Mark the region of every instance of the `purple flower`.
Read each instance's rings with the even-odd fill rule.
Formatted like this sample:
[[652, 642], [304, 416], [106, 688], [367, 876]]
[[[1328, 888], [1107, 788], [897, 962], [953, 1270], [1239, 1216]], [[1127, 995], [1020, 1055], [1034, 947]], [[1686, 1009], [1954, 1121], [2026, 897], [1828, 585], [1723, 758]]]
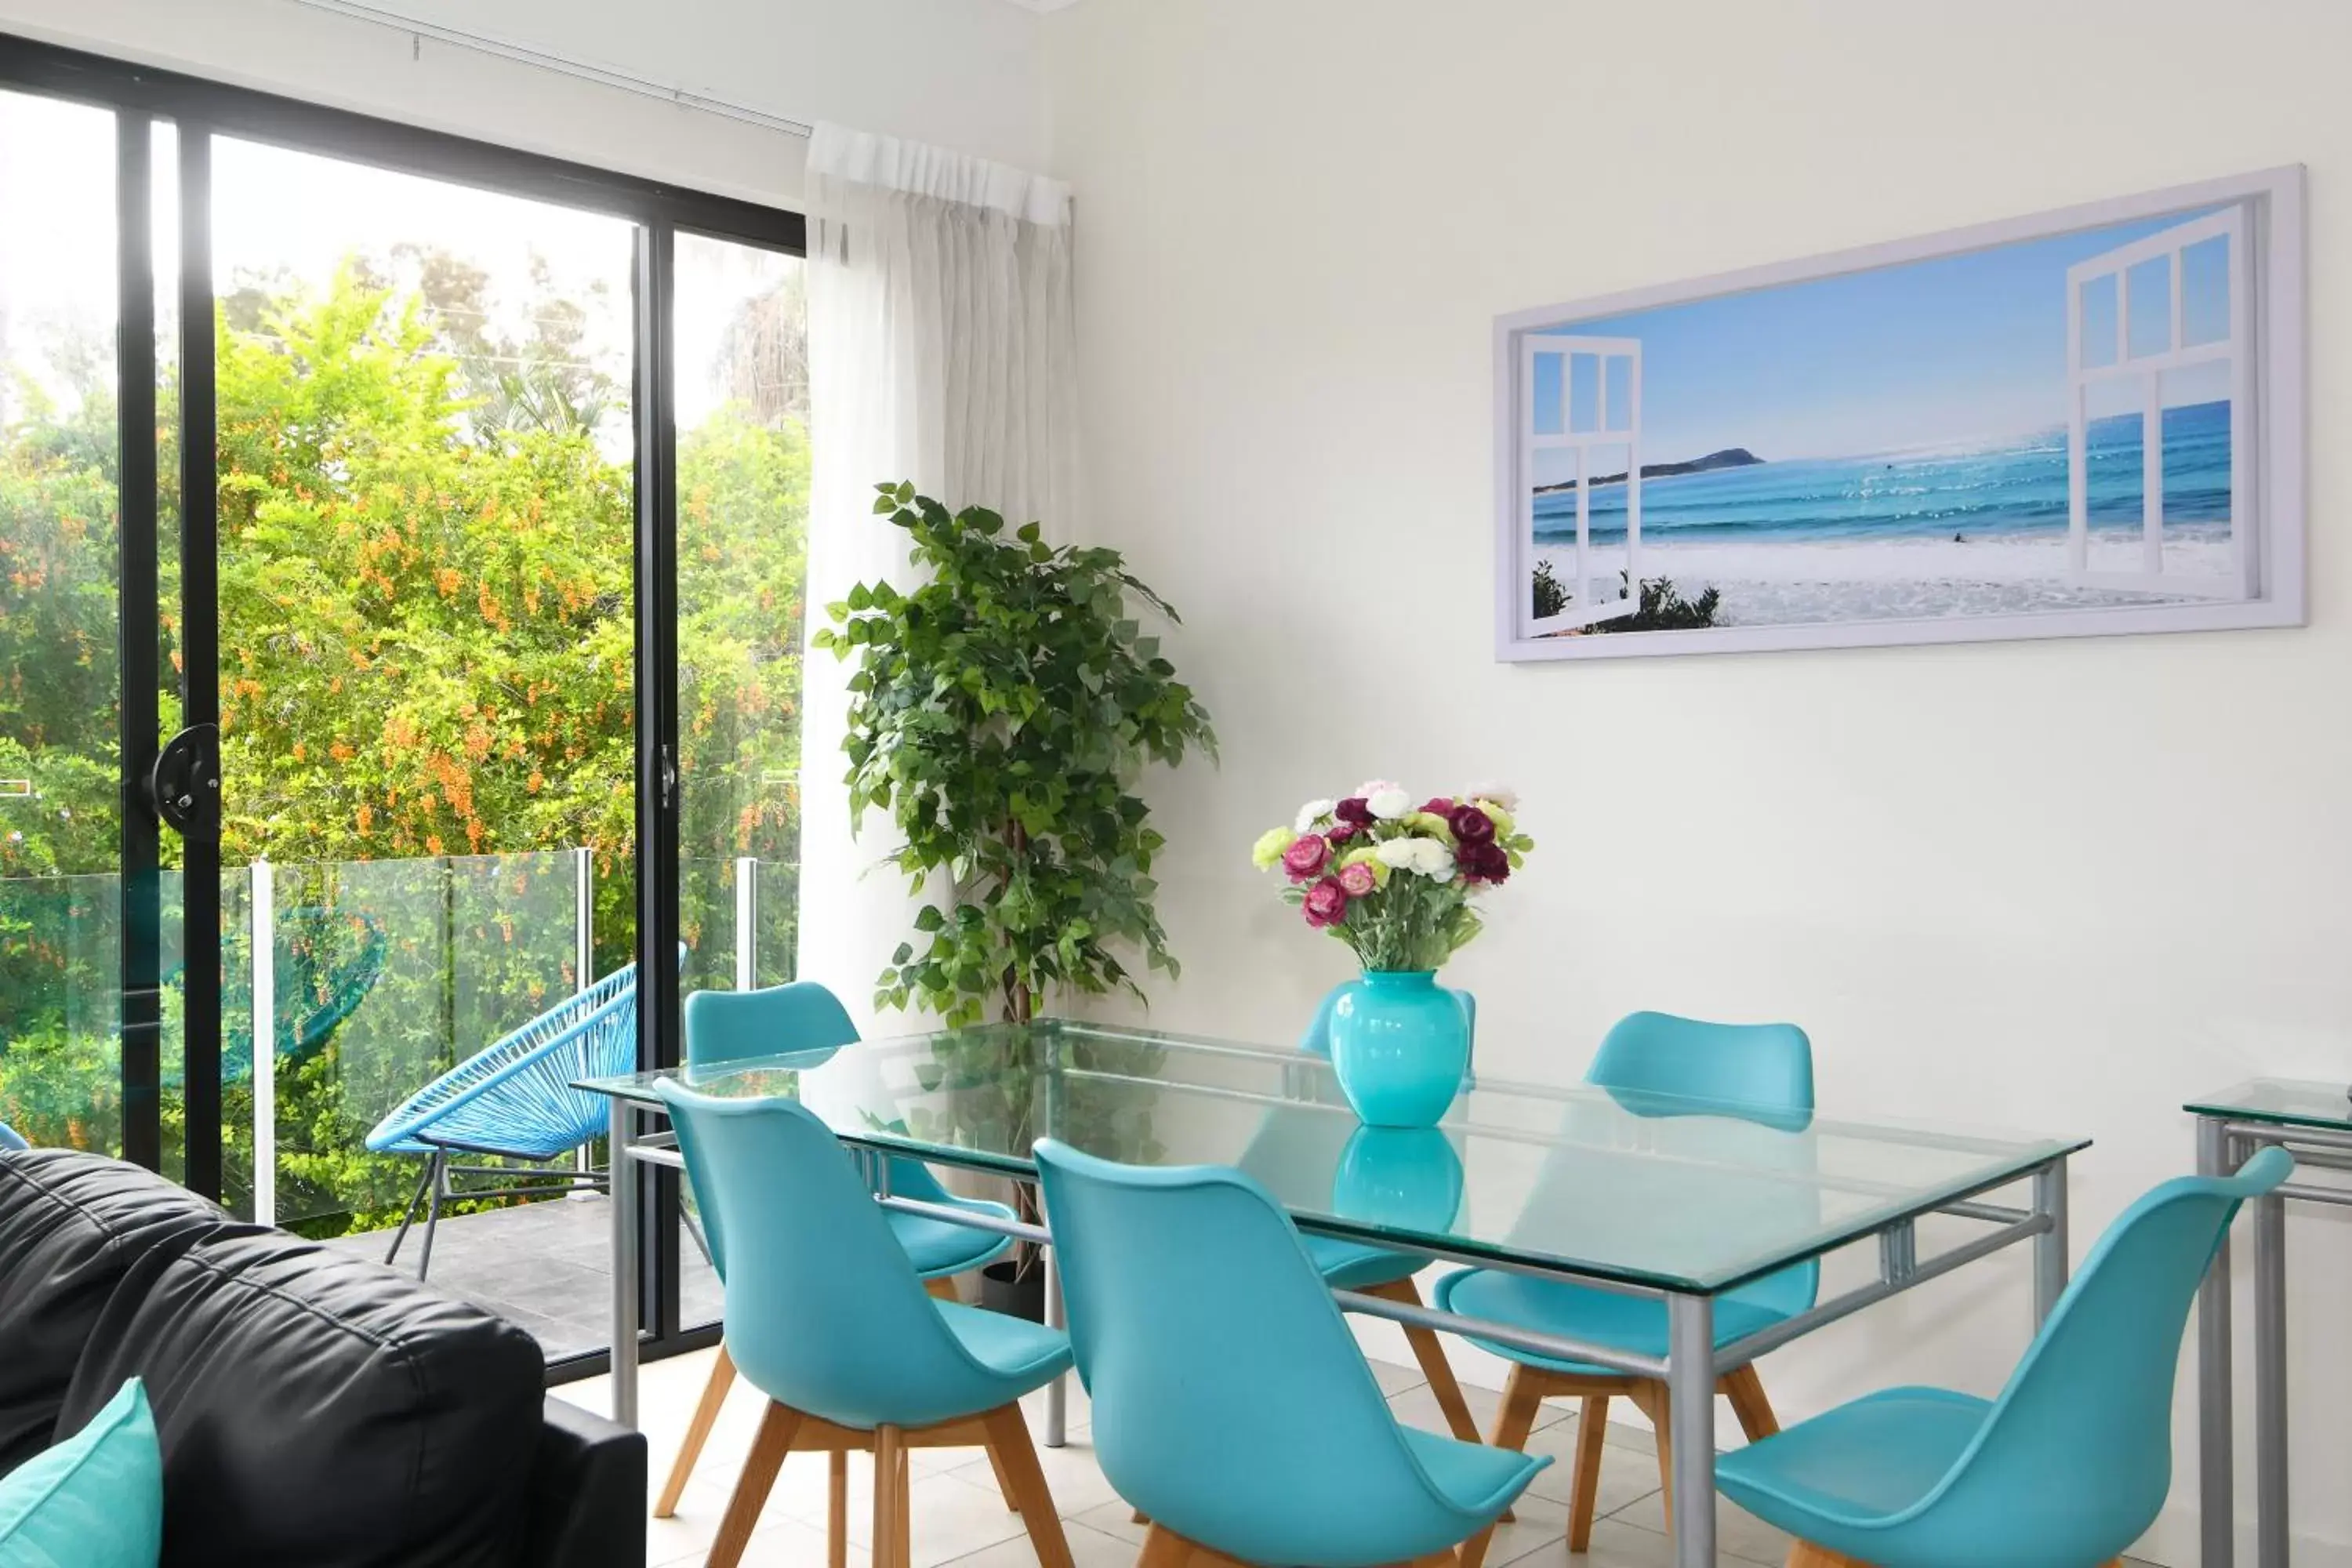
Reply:
[[[1449, 826], [1458, 845], [1465, 846], [1491, 844], [1496, 831], [1493, 820], [1474, 805], [1465, 804], [1452, 808], [1446, 814]], [[1436, 810], [1434, 802], [1430, 809]]]
[[1361, 826], [1352, 821], [1343, 819], [1335, 823], [1324, 835], [1328, 842], [1334, 847], [1345, 845], [1364, 830]]
[[1335, 879], [1346, 893], [1354, 898], [1360, 898], [1372, 892], [1377, 885], [1377, 875], [1370, 863], [1358, 862], [1341, 867]]
[[1307, 923], [1313, 928], [1323, 929], [1340, 923], [1347, 915], [1349, 896], [1341, 881], [1336, 878], [1326, 877], [1306, 893], [1302, 907]]
[[1510, 874], [1509, 855], [1501, 846], [1491, 841], [1491, 837], [1488, 842], [1475, 844], [1464, 843], [1457, 847], [1456, 863], [1465, 880], [1498, 884], [1507, 880]]
[[1373, 820], [1366, 797], [1353, 796], [1339, 801], [1335, 806], [1333, 815], [1339, 822], [1362, 826], [1370, 825]]
[[1433, 797], [1421, 807], [1423, 811], [1444, 817], [1450, 817], [1455, 809], [1455, 804], [1452, 799], [1445, 797]]
[[1321, 871], [1328, 859], [1330, 851], [1328, 841], [1319, 835], [1307, 832], [1295, 840], [1283, 851], [1282, 861], [1286, 872], [1294, 882], [1308, 880]]

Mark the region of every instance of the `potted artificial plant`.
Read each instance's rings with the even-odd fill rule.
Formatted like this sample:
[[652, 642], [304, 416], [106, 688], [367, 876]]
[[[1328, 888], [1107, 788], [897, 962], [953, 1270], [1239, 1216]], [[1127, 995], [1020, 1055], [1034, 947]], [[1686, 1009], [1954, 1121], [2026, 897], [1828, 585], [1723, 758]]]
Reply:
[[[885, 582], [856, 584], [813, 641], [857, 660], [845, 738], [853, 832], [868, 807], [887, 811], [904, 839], [885, 859], [910, 878], [916, 940], [900, 943], [877, 981], [877, 1007], [933, 1011], [951, 1028], [994, 1019], [1013, 1028], [971, 1037], [971, 1052], [1013, 1051], [1049, 994], [1143, 994], [1129, 959], [1139, 952], [1146, 971], [1178, 972], [1153, 906], [1152, 860], [1163, 844], [1133, 785], [1144, 766], [1215, 749], [1208, 715], [1127, 607], [1130, 595], [1173, 623], [1177, 614], [1109, 549], [1047, 545], [1034, 521], [1010, 531], [997, 513], [975, 507], [954, 512], [905, 483], [879, 486], [876, 511], [911, 537], [910, 563], [927, 576], [908, 592]], [[1034, 1098], [1013, 1087], [1001, 1095], [950, 1094], [947, 1103], [990, 1115], [1026, 1115]], [[1008, 1272], [1042, 1300], [1033, 1248], [1023, 1246]], [[1139, 1144], [1128, 1157], [1148, 1153], [1149, 1131], [1128, 1122], [1108, 1124]], [[1035, 1220], [1034, 1193], [1019, 1189], [1023, 1216]], [[940, 1064], [947, 1079], [963, 1077], [951, 1058]]]

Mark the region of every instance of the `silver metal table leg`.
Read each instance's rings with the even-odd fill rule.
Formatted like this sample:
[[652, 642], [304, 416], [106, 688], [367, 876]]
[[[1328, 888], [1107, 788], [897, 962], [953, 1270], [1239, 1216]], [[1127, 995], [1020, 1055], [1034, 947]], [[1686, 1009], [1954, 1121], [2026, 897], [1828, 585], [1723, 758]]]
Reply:
[[2285, 1199], [2274, 1194], [2252, 1201], [2252, 1235], [2258, 1560], [2261, 1568], [2284, 1568], [2288, 1561], [2288, 1436], [2284, 1263]]
[[[2201, 1568], [2232, 1568], [2234, 1555], [2232, 1356], [2231, 1313], [2231, 1243], [2225, 1232], [2200, 1289], [2198, 1306], [2200, 1555]], [[2228, 1133], [2220, 1121], [2202, 1117], [2197, 1122], [2197, 1166], [2200, 1175], [2223, 1175], [2231, 1171]]]
[[613, 1420], [633, 1430], [637, 1424], [638, 1320], [640, 1273], [638, 1255], [638, 1162], [629, 1153], [634, 1110], [628, 1102], [616, 1097], [611, 1102], [608, 1152], [611, 1269], [612, 1274], [610, 1371]]
[[1717, 1562], [1716, 1531], [1714, 1317], [1712, 1298], [1675, 1294], [1669, 1298], [1668, 1402], [1674, 1488], [1674, 1529], [1676, 1568], [1713, 1568]]
[[2037, 1330], [2047, 1321], [2066, 1288], [2071, 1268], [2068, 1226], [2068, 1163], [2063, 1156], [2036, 1173], [2033, 1181], [2033, 1208], [2036, 1215], [2051, 1218], [2051, 1227], [2034, 1238], [2034, 1319]]
[[[1066, 1372], [1055, 1377], [1047, 1387], [1045, 1445], [1057, 1449], [1066, 1444], [1067, 1383], [1071, 1374]], [[1044, 1285], [1045, 1325], [1051, 1328], [1065, 1328], [1065, 1310], [1055, 1250], [1051, 1246], [1038, 1249], [1045, 1271]]]

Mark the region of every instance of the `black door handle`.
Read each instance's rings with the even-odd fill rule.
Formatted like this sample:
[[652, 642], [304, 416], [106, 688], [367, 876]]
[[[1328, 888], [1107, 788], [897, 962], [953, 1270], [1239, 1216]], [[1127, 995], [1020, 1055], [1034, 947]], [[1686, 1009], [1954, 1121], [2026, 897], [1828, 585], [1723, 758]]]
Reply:
[[215, 837], [219, 832], [221, 776], [218, 726], [208, 723], [185, 728], [164, 743], [158, 754], [149, 777], [149, 799], [159, 819], [185, 837]]

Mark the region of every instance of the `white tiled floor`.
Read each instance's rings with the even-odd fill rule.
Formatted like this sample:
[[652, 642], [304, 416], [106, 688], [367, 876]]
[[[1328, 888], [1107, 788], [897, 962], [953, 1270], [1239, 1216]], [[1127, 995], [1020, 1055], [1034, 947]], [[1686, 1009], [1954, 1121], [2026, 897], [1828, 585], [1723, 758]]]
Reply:
[[[1570, 1407], [1551, 1404], [1528, 1447], [1556, 1457], [1518, 1503], [1517, 1522], [1498, 1529], [1486, 1563], [1539, 1568], [1672, 1568], [1654, 1455], [1645, 1432], [1612, 1426], [1604, 1451], [1598, 1521], [1588, 1556], [1570, 1558], [1564, 1537], [1576, 1418]], [[914, 1450], [912, 1535], [916, 1568], [1034, 1568], [1037, 1561], [979, 1449]], [[1057, 1451], [1039, 1447], [1040, 1461], [1062, 1514], [1076, 1568], [1133, 1568], [1143, 1533], [1094, 1463], [1085, 1396], [1072, 1383], [1068, 1446]], [[653, 1568], [700, 1568], [761, 1408], [757, 1396], [739, 1382], [674, 1519], [650, 1521], [648, 1560]], [[816, 1455], [788, 1458], [744, 1561], [745, 1568], [821, 1568], [825, 1561], [826, 1465]], [[660, 1485], [709, 1371], [713, 1352], [646, 1366], [640, 1380], [641, 1423], [650, 1443], [651, 1485]], [[1789, 1538], [1727, 1502], [1720, 1505], [1717, 1552], [1726, 1568], [1775, 1568], [1785, 1561]], [[1373, 1367], [1400, 1419], [1442, 1431], [1444, 1426], [1418, 1370], [1376, 1363]], [[868, 1461], [853, 1456], [850, 1472], [851, 1564], [867, 1563], [871, 1500]], [[605, 1383], [596, 1378], [566, 1385], [554, 1392], [600, 1414], [609, 1408]], [[1493, 1416], [1494, 1394], [1465, 1388], [1482, 1426]], [[1033, 1434], [1043, 1431], [1042, 1395], [1027, 1403]]]
[[[980, 1449], [916, 1450], [912, 1530], [916, 1568], [1034, 1568], [1036, 1561], [1015, 1515], [1005, 1507]], [[1076, 1568], [1132, 1568], [1143, 1533], [1094, 1463], [1084, 1396], [1073, 1384], [1068, 1446], [1038, 1451], [1062, 1516]], [[1662, 1532], [1655, 1460], [1643, 1435], [1612, 1428], [1603, 1464], [1601, 1509], [1587, 1568], [1662, 1568], [1672, 1563], [1670, 1543]], [[739, 1383], [674, 1519], [649, 1521], [649, 1563], [657, 1568], [699, 1568], [759, 1414], [759, 1398]], [[1557, 1456], [1518, 1507], [1519, 1521], [1498, 1530], [1487, 1563], [1568, 1568], [1563, 1535], [1575, 1415], [1568, 1407], [1549, 1405], [1530, 1447]], [[824, 1562], [827, 1466], [815, 1455], [795, 1455], [786, 1462], [746, 1559], [746, 1568], [821, 1568]], [[652, 1483], [660, 1484], [709, 1372], [711, 1352], [645, 1367], [640, 1383], [641, 1422], [650, 1442]], [[1726, 1504], [1721, 1545], [1727, 1568], [1781, 1563], [1786, 1538]], [[1375, 1369], [1400, 1418], [1440, 1431], [1444, 1425], [1417, 1370], [1377, 1363]], [[853, 1566], [866, 1563], [870, 1527], [870, 1473], [863, 1458], [852, 1458], [849, 1529]], [[601, 1414], [609, 1405], [604, 1379], [567, 1384], [556, 1393]], [[1465, 1390], [1482, 1424], [1491, 1418], [1495, 1395], [1475, 1388]], [[1032, 1432], [1043, 1430], [1042, 1399], [1032, 1396]]]

